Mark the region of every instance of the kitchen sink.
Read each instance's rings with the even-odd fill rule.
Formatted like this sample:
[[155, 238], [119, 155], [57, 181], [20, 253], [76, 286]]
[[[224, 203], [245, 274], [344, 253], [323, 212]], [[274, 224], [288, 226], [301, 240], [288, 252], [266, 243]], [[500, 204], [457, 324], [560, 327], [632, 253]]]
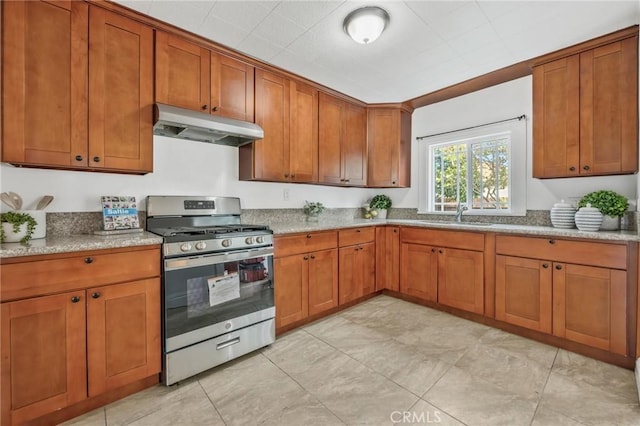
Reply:
[[457, 225], [466, 226], [491, 227], [495, 224], [492, 223], [483, 222], [465, 221], [461, 222], [449, 221], [427, 220], [420, 220], [421, 223], [437, 225], [452, 225], [459, 226]]

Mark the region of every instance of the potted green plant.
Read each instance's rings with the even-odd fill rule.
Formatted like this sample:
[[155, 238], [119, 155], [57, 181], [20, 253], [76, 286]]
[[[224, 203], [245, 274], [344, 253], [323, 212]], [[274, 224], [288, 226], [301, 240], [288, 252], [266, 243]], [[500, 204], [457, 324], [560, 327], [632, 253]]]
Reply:
[[313, 202], [305, 201], [305, 204], [303, 208], [304, 212], [307, 216], [307, 221], [317, 221], [320, 214], [325, 210], [325, 206], [320, 202]]
[[390, 209], [392, 205], [392, 202], [389, 196], [382, 194], [378, 194], [373, 197], [370, 202], [369, 205], [371, 209], [374, 209], [378, 212], [377, 217], [381, 219], [386, 219], [388, 209]]
[[582, 197], [578, 204], [579, 208], [587, 206], [588, 203], [593, 207], [598, 209], [603, 215], [603, 221], [600, 227], [601, 230], [615, 230], [619, 228], [620, 218], [624, 216], [628, 207], [628, 202], [627, 198], [611, 190], [600, 190], [589, 193]]
[[30, 214], [12, 211], [0, 214], [0, 222], [2, 226], [0, 228], [0, 242], [16, 242], [27, 243], [32, 237], [37, 225], [37, 222]]

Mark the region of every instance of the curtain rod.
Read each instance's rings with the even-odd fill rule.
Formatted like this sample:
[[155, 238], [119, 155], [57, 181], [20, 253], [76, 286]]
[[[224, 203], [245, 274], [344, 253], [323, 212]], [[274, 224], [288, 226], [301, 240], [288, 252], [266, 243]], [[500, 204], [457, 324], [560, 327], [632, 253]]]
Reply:
[[431, 137], [443, 135], [476, 128], [492, 125], [515, 120], [519, 121], [526, 118], [525, 114], [519, 116], [511, 118], [493, 122], [487, 123], [459, 129], [438, 133], [417, 137], [416, 140], [420, 140]]

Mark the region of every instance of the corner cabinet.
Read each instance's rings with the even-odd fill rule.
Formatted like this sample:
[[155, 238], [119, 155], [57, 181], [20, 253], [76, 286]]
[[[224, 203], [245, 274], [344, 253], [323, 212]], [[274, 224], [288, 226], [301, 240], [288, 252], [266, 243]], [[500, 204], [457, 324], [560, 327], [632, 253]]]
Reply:
[[136, 173], [152, 172], [153, 29], [141, 23], [83, 2], [3, 2], [3, 93], [2, 97], [3, 111], [2, 161], [22, 166]]
[[410, 187], [411, 183], [411, 113], [400, 108], [390, 108], [368, 107], [368, 187]]
[[372, 293], [375, 289], [375, 227], [368, 227], [366, 228], [355, 228], [340, 230], [338, 235], [339, 245], [339, 304], [341, 305], [352, 301]]
[[319, 127], [318, 182], [331, 185], [354, 186], [366, 186], [367, 182], [367, 119], [366, 108], [321, 92], [319, 98]]
[[539, 178], [568, 177], [635, 173], [638, 169], [638, 35], [577, 54], [535, 66], [533, 72], [533, 176]]
[[161, 365], [160, 318], [160, 248], [143, 247], [135, 249], [118, 249], [60, 255], [38, 256], [35, 261], [29, 257], [3, 260], [1, 274], [3, 285], [1, 292], [1, 330], [2, 424], [21, 424], [106, 394], [138, 381], [156, 377], [156, 384]]
[[387, 289], [398, 292], [399, 288], [400, 264], [400, 227], [396, 226], [381, 226], [376, 228], [376, 260], [375, 264], [376, 270], [376, 283], [375, 290]]

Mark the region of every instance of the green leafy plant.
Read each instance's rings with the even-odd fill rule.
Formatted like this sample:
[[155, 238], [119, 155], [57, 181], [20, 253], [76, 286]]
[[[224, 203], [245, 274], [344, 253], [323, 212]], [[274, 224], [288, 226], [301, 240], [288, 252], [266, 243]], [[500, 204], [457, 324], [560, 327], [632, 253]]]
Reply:
[[[27, 213], [20, 213], [12, 211], [0, 214], [0, 223], [9, 223], [12, 225], [12, 229], [14, 233], [20, 232], [20, 228], [23, 224], [27, 224], [25, 236], [19, 241], [22, 243], [27, 243], [31, 238], [37, 225], [37, 221], [32, 216]], [[0, 242], [4, 242], [6, 237], [4, 231], [4, 227], [0, 226]]]
[[324, 211], [325, 210], [325, 206], [320, 202], [313, 202], [305, 201], [304, 209], [304, 213], [308, 215], [318, 215]]
[[383, 194], [378, 194], [380, 195], [375, 195], [371, 200], [369, 205], [373, 209], [378, 209], [378, 210], [382, 209], [386, 210], [390, 208], [391, 208], [392, 204], [391, 198]]
[[584, 207], [588, 204], [597, 209], [604, 215], [615, 217], [623, 217], [628, 207], [628, 202], [627, 198], [611, 190], [601, 190], [586, 194], [578, 203], [578, 207]]

